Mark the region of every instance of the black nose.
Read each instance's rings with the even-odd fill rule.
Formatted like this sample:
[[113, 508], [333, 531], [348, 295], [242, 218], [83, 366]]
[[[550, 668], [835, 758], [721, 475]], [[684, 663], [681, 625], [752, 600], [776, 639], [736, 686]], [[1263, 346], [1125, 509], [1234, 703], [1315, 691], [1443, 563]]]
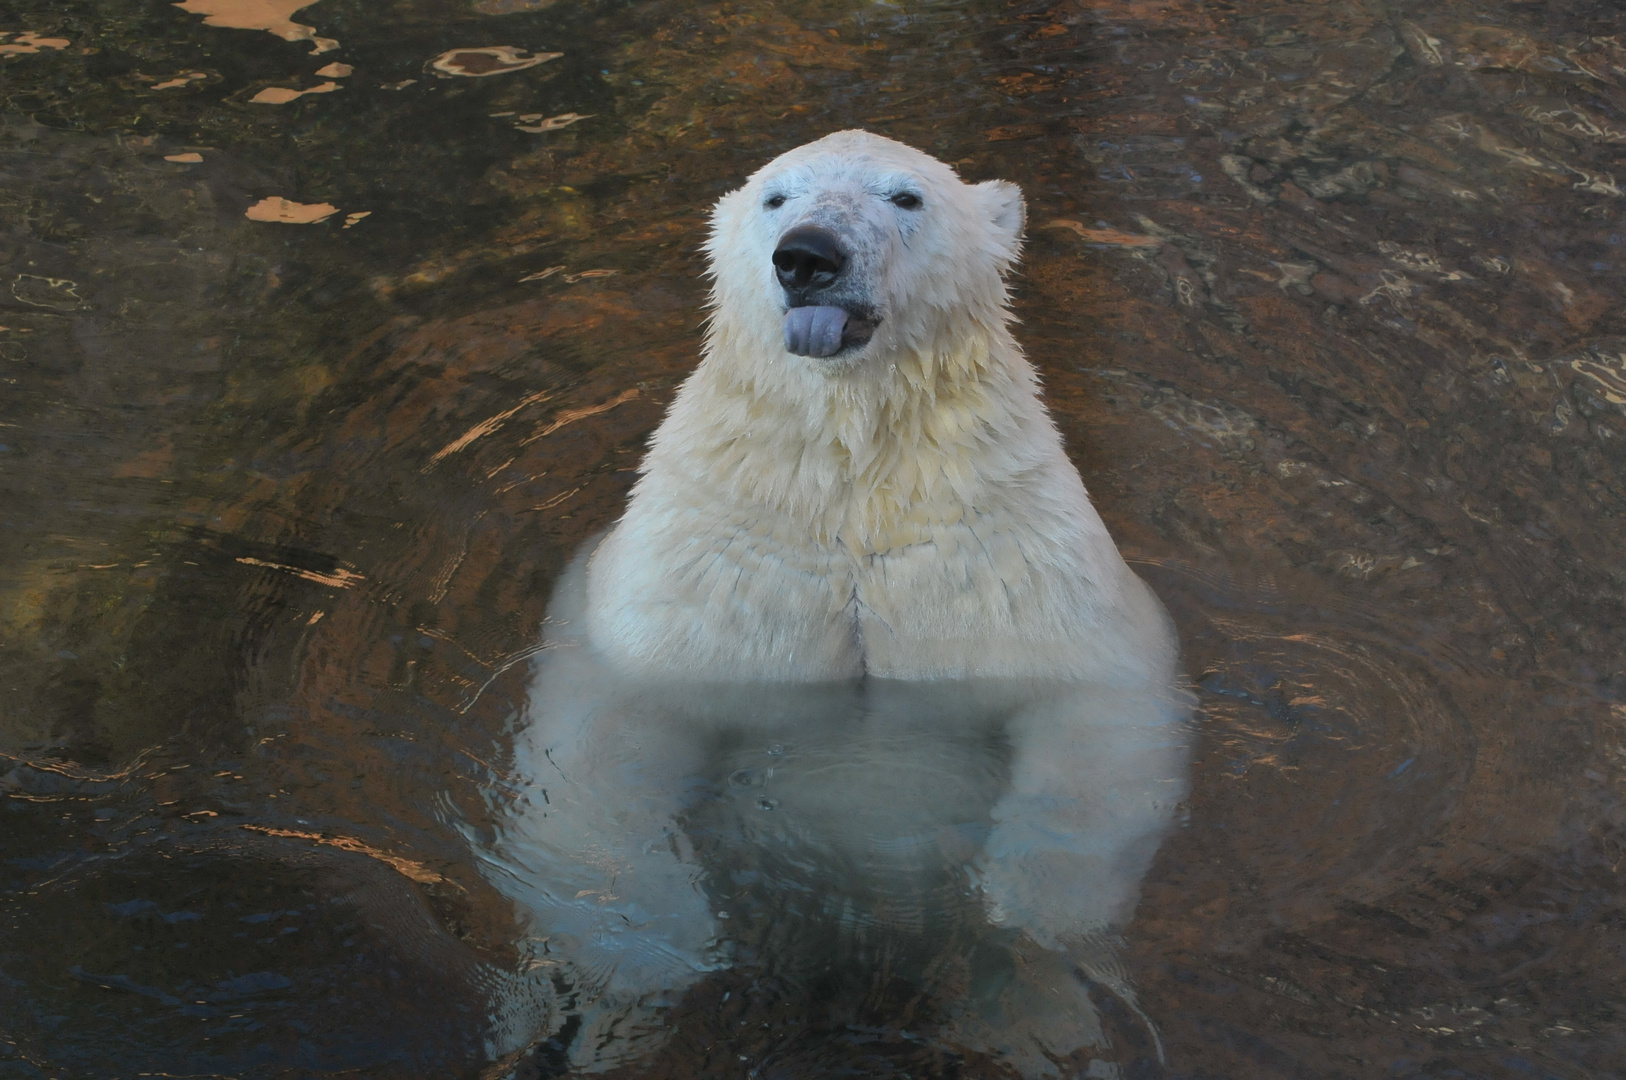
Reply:
[[804, 292], [822, 288], [832, 283], [846, 264], [847, 258], [833, 233], [817, 226], [803, 225], [791, 229], [782, 236], [773, 255], [773, 261], [779, 282], [787, 291]]

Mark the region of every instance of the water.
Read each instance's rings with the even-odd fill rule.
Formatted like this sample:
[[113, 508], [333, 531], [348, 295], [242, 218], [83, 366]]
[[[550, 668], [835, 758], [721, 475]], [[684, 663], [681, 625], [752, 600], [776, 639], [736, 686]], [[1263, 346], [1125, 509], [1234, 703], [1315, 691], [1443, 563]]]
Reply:
[[[1017, 286], [1021, 333], [1085, 480], [1121, 547], [1172, 611], [1197, 699], [1188, 805], [1152, 863], [1115, 959], [1166, 1050], [1160, 1065], [1142, 1020], [1099, 980], [1088, 990], [1109, 1047], [1072, 1054], [1062, 1075], [1603, 1077], [1620, 1074], [1625, 676], [1621, 534], [1626, 332], [1619, 306], [1626, 56], [1611, 4], [1479, 3], [963, 5], [358, 4], [326, 0], [294, 16], [294, 41], [157, 3], [5, 8], [0, 40], [4, 529], [1, 538], [0, 1076], [488, 1076], [495, 977], [524, 960], [522, 924], [476, 854], [497, 836], [548, 594], [574, 550], [617, 516], [645, 437], [697, 355], [704, 207], [765, 159], [840, 126], [866, 126], [1028, 193], [1031, 237]], [[994, 1053], [944, 1049], [955, 1002], [921, 997], [936, 956], [1007, 970], [1044, 959], [978, 936], [964, 910], [941, 946], [878, 930], [827, 980], [725, 968], [691, 986], [665, 1018], [673, 1032], [626, 1076], [1012, 1076]], [[787, 898], [744, 883], [738, 940], [813, 937], [783, 951], [844, 947], [829, 926], [757, 910]], [[447, 62], [468, 69], [563, 53], [520, 71], [438, 78], [428, 64], [452, 50], [500, 47]], [[246, 217], [270, 197], [336, 209], [315, 225]], [[523, 1068], [557, 1072], [567, 1051], [543, 1045]], [[693, 825], [702, 859], [728, 818]], [[253, 97], [337, 85], [275, 105]]]

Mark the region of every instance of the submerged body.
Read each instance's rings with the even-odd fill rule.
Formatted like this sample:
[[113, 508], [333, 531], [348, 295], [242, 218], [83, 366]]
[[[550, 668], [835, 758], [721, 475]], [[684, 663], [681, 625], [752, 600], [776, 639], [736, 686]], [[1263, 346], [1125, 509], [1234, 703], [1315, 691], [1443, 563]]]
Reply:
[[[709, 248], [716, 285], [705, 356], [658, 430], [624, 519], [578, 558], [558, 585], [514, 766], [521, 795], [487, 853], [494, 878], [528, 915], [542, 968], [566, 961], [586, 1028], [571, 1048], [578, 1065], [603, 1068], [634, 1055], [661, 1031], [650, 1013], [731, 957], [719, 912], [752, 891], [736, 873], [789, 844], [798, 875], [780, 893], [818, 897], [807, 917], [875, 908], [877, 895], [914, 891], [937, 899], [879, 905], [912, 913], [899, 931], [965, 953], [929, 928], [964, 924], [969, 902], [984, 930], [1027, 959], [977, 1007], [951, 1003], [951, 1044], [994, 1052], [1028, 1075], [1052, 1075], [1051, 1057], [1100, 1041], [1100, 1028], [1076, 968], [1134, 1005], [1101, 942], [1131, 914], [1141, 879], [1184, 791], [1186, 699], [1174, 689], [1175, 640], [1163, 608], [1117, 554], [1039, 398], [1036, 377], [1009, 334], [1005, 276], [1019, 250], [1021, 195], [1004, 182], [966, 186], [942, 163], [887, 139], [846, 131], [781, 156], [717, 205]], [[859, 920], [880, 932], [898, 921], [877, 908]], [[918, 965], [923, 984], [946, 970], [940, 958]], [[517, 1014], [501, 1044], [523, 1041], [524, 1014]]]

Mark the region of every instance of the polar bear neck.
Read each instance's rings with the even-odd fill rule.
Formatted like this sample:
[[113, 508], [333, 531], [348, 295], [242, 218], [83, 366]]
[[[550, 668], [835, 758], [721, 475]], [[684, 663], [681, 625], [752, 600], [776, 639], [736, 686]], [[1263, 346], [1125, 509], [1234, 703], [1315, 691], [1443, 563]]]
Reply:
[[639, 488], [663, 484], [662, 474], [711, 491], [719, 503], [740, 512], [772, 515], [821, 543], [842, 545], [856, 554], [880, 553], [930, 539], [936, 527], [960, 521], [1062, 457], [1059, 435], [1039, 401], [1036, 376], [1009, 334], [1001, 311], [993, 321], [966, 314], [942, 326], [924, 344], [867, 358], [850, 370], [832, 374], [784, 353], [759, 335], [720, 319], [713, 324], [702, 363], [680, 392], [653, 441]]

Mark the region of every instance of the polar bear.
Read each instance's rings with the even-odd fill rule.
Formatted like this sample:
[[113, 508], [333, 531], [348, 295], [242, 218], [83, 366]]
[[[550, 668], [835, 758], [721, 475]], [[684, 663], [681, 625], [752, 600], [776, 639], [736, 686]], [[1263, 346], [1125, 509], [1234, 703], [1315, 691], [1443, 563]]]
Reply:
[[1174, 643], [1158, 603], [1118, 555], [1039, 397], [1036, 376], [1010, 334], [1006, 276], [1018, 253], [1025, 213], [1021, 194], [1006, 181], [962, 184], [948, 166], [903, 145], [862, 132], [841, 132], [777, 158], [717, 204], [708, 248], [714, 281], [706, 354], [656, 433], [626, 515], [593, 557], [587, 578], [589, 635], [615, 668], [650, 675], [801, 681], [867, 676], [903, 679], [1036, 676], [1136, 685], [1167, 679]]
[[[748, 888], [729, 890], [778, 844], [796, 848], [794, 888], [850, 913], [882, 894], [938, 896], [901, 904], [918, 939], [967, 891], [1022, 977], [982, 994], [982, 1006], [947, 1003], [949, 1042], [1001, 1055], [1025, 1075], [1052, 1075], [1055, 1057], [1102, 1040], [1077, 968], [1134, 1006], [1104, 942], [1131, 914], [1141, 878], [1184, 793], [1186, 699], [1176, 687], [1176, 638], [1159, 602], [1117, 553], [1039, 397], [1036, 375], [1011, 336], [1006, 278], [1019, 252], [1025, 209], [1019, 190], [1004, 181], [964, 184], [949, 166], [888, 138], [846, 130], [778, 156], [716, 205], [708, 245], [714, 289], [703, 358], [656, 431], [623, 519], [581, 554], [556, 587], [498, 835], [482, 848], [492, 877], [524, 913], [537, 969], [559, 972], [569, 992], [543, 1021], [507, 1018], [506, 1048], [578, 1015], [572, 1060], [589, 1071], [634, 1058], [663, 1036], [659, 1011], [705, 974], [739, 959], [725, 916]], [[942, 958], [921, 960], [916, 975], [944, 971]], [[871, 911], [851, 925], [879, 926], [888, 919]], [[968, 975], [959, 996], [979, 995]]]

